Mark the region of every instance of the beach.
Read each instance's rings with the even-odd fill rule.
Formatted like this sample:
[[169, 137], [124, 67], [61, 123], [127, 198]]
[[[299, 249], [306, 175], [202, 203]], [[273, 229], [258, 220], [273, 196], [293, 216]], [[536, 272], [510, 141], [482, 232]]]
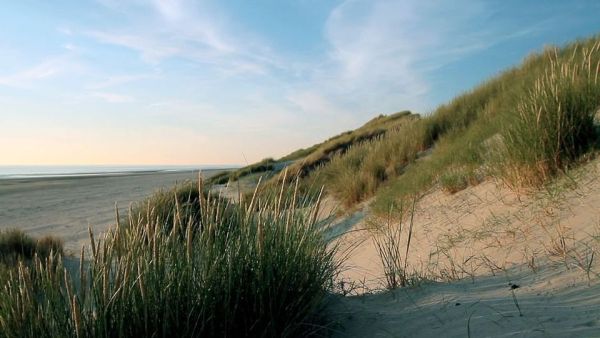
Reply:
[[[95, 235], [99, 236], [115, 223], [115, 202], [119, 207], [121, 214], [125, 214], [130, 204], [143, 199], [158, 189], [173, 187], [176, 183], [198, 178], [198, 171], [176, 171], [172, 172], [139, 172], [86, 176], [58, 177], [43, 177], [0, 180], [0, 230], [18, 228], [33, 236], [53, 235], [64, 239], [66, 253], [79, 253], [81, 246], [89, 243], [88, 227], [92, 228]], [[216, 169], [202, 171], [205, 178], [221, 171]]]

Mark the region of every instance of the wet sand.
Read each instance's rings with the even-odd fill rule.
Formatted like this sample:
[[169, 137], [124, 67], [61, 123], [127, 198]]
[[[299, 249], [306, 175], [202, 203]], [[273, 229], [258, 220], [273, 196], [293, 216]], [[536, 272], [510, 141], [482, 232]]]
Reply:
[[[185, 172], [150, 172], [100, 176], [14, 179], [0, 180], [0, 230], [11, 228], [19, 228], [34, 236], [53, 235], [61, 237], [65, 242], [66, 253], [75, 253], [89, 243], [88, 226], [91, 226], [95, 234], [99, 235], [115, 222], [115, 203], [118, 203], [119, 209], [125, 212], [130, 203], [141, 200], [160, 188], [170, 188], [178, 182], [195, 179], [198, 174], [197, 170]], [[203, 170], [204, 177], [213, 175], [222, 170]]]

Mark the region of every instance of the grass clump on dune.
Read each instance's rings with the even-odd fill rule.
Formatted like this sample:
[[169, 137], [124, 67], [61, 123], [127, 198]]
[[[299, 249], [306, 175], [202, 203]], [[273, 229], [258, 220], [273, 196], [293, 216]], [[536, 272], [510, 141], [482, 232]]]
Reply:
[[557, 48], [547, 50], [544, 56], [549, 64], [544, 73], [535, 82], [534, 86], [523, 96], [509, 116], [511, 120], [502, 131], [504, 138], [504, 147], [501, 152], [503, 160], [502, 173], [510, 184], [521, 186], [536, 186], [542, 184], [557, 173], [565, 169], [595, 143], [597, 135], [594, 125], [594, 117], [600, 105], [600, 83], [598, 79], [600, 68], [600, 40], [590, 46], [575, 46], [571, 55], [560, 53]]
[[26, 234], [22, 230], [14, 229], [10, 229], [0, 233], [0, 254], [4, 260], [20, 257], [27, 259], [31, 259], [34, 255], [36, 247], [36, 243], [34, 239]]
[[312, 155], [314, 159], [318, 157], [317, 152], [321, 155], [330, 153], [336, 150], [342, 150], [347, 147], [360, 141], [370, 139], [383, 134], [387, 131], [403, 123], [407, 117], [416, 117], [409, 111], [402, 111], [393, 114], [387, 115], [382, 114], [372, 119], [357, 129], [345, 132], [330, 138], [324, 142], [316, 144], [306, 149], [300, 149], [286, 156], [282, 157], [279, 161], [291, 161], [307, 159]]
[[62, 256], [64, 251], [62, 239], [48, 235], [38, 239], [26, 234], [25, 232], [19, 229], [11, 229], [0, 232], [0, 281], [7, 281], [11, 280], [13, 275], [18, 271], [18, 266], [24, 264], [29, 267], [34, 260], [43, 260], [53, 256]]
[[[167, 231], [171, 229], [178, 220], [178, 218], [191, 221], [194, 226], [198, 226], [200, 219], [200, 209], [198, 185], [191, 181], [187, 181], [178, 184], [171, 189], [162, 189], [155, 192], [147, 198], [134, 204], [129, 212], [128, 218], [122, 218], [121, 221], [126, 223], [130, 222], [143, 223], [154, 222], [161, 225]], [[203, 191], [205, 198], [207, 194]]]
[[318, 204], [309, 201], [301, 205], [295, 203], [295, 196], [285, 188], [277, 199], [256, 195], [245, 205], [233, 204], [219, 205], [221, 200], [207, 196], [198, 198], [198, 219], [183, 217], [179, 203], [175, 203], [173, 226], [169, 228], [156, 221], [155, 210], [149, 204], [146, 218], [130, 217], [128, 223], [115, 226], [103, 241], [91, 241], [91, 253], [74, 278], [66, 271], [58, 258], [44, 262], [38, 258], [32, 268], [22, 265], [0, 287], [0, 335], [26, 337], [133, 337], [253, 336], [270, 337], [308, 335], [322, 329], [319, 311], [336, 269], [332, 250], [327, 248], [315, 220]]
[[0, 233], [0, 261], [9, 264], [22, 259], [29, 260], [33, 258], [36, 254], [42, 257], [48, 257], [52, 251], [53, 252], [62, 255], [63, 251], [63, 241], [53, 236], [45, 236], [39, 239], [30, 236], [21, 230], [17, 229], [10, 229]]
[[442, 174], [439, 179], [442, 189], [446, 191], [451, 194], [458, 192], [467, 188], [471, 184], [470, 182], [475, 178], [469, 174], [471, 173], [461, 168], [449, 168], [449, 170]]
[[47, 235], [40, 238], [36, 240], [36, 253], [42, 257], [48, 257], [54, 253], [62, 255], [64, 251], [63, 246], [64, 248], [64, 241], [56, 236]]
[[387, 116], [381, 115], [368, 122], [363, 126], [353, 131], [348, 131], [330, 139], [318, 145], [310, 154], [291, 165], [289, 169], [295, 176], [305, 177], [314, 174], [313, 172], [321, 167], [329, 164], [334, 157], [343, 155], [351, 148], [360, 144], [381, 138], [385, 135], [418, 118], [418, 115], [414, 115], [407, 111], [404, 111]]
[[397, 128], [378, 138], [353, 145], [345, 153], [336, 155], [327, 166], [317, 169], [313, 175], [319, 183], [328, 187], [328, 191], [347, 206], [355, 204], [373, 195], [381, 185], [385, 183], [388, 179], [400, 175], [407, 164], [415, 160], [419, 152], [425, 149], [427, 140], [423, 128], [419, 128], [420, 121], [415, 119], [406, 122]]
[[[405, 210], [404, 204], [399, 206], [398, 214], [399, 224], [393, 224], [390, 216], [384, 224], [375, 224], [372, 230], [374, 233], [372, 238], [383, 268], [386, 281], [386, 287], [389, 289], [395, 289], [401, 287], [405, 287], [418, 282], [419, 278], [416, 274], [408, 272], [408, 258], [413, 230], [413, 218], [415, 210], [416, 199], [414, 199], [410, 210], [410, 217], [404, 217], [409, 215]], [[409, 219], [408, 225], [403, 219]], [[406, 247], [401, 246], [406, 241]], [[402, 240], [403, 234], [406, 240]]]
[[266, 173], [274, 170], [277, 163], [279, 163], [272, 158], [267, 158], [258, 162], [236, 170], [232, 171], [225, 171], [214, 176], [207, 181], [211, 184], [226, 184], [230, 182], [236, 181], [242, 178], [253, 174], [262, 173]]

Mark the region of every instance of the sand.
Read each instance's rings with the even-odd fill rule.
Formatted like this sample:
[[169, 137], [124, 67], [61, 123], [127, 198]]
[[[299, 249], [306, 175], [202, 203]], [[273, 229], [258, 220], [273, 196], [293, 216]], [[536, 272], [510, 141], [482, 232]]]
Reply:
[[[0, 180], [0, 230], [11, 228], [19, 228], [34, 236], [53, 235], [60, 237], [65, 241], [65, 249], [67, 253], [78, 253], [83, 245], [89, 244], [88, 225], [92, 228], [96, 235], [103, 233], [115, 221], [115, 202], [124, 213], [132, 202], [139, 201], [148, 196], [157, 189], [172, 187], [178, 182], [197, 178], [197, 172], [162, 172], [84, 177], [11, 179]], [[202, 173], [208, 177], [219, 171], [207, 170]]]
[[[470, 337], [505, 336], [600, 337], [600, 262], [597, 258], [600, 252], [600, 161], [596, 160], [571, 173], [572, 180], [564, 177], [540, 192], [518, 194], [491, 180], [452, 195], [434, 188], [417, 202], [408, 261], [408, 271], [424, 278], [416, 286], [387, 292], [382, 264], [372, 238], [373, 232], [366, 229], [376, 224], [385, 224], [385, 220], [369, 217], [368, 206], [344, 218], [342, 227], [350, 230], [336, 241], [342, 249], [337, 258], [345, 259], [343, 270], [339, 277], [350, 296], [337, 298], [330, 312], [338, 324], [337, 335], [343, 337], [428, 337], [432, 336], [457, 337]], [[520, 285], [514, 292], [524, 316], [519, 315], [509, 283]], [[401, 239], [402, 257], [406, 247], [407, 227], [406, 222]]]
[[[330, 308], [331, 319], [339, 324], [333, 327], [335, 337], [600, 337], [600, 286], [597, 282], [588, 287], [586, 278], [577, 270], [557, 266], [545, 268], [535, 273], [525, 270], [511, 269], [502, 275], [477, 277], [474, 281], [466, 279], [450, 283], [428, 283], [415, 287], [399, 289], [388, 292], [350, 297], [335, 297]], [[509, 283], [519, 286], [513, 291]]]

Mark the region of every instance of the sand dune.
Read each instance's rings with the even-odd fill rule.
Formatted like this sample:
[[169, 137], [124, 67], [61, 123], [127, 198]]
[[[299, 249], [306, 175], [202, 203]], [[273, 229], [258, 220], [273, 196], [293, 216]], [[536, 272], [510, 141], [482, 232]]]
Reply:
[[[423, 197], [416, 206], [412, 238], [408, 260], [408, 270], [426, 280], [413, 287], [385, 291], [385, 274], [369, 227], [384, 220], [364, 216], [364, 209], [354, 214], [354, 223], [344, 225], [352, 230], [338, 240], [342, 250], [339, 256], [346, 259], [340, 279], [353, 296], [336, 299], [332, 310], [340, 324], [339, 336], [411, 337], [416, 336], [464, 337], [469, 335], [473, 337], [498, 336], [520, 336], [585, 337], [600, 336], [600, 264], [593, 254], [600, 251], [600, 191], [600, 161], [594, 161], [569, 174], [576, 179], [564, 178], [533, 194], [519, 195], [491, 181], [472, 187], [453, 195], [435, 190]], [[400, 241], [404, 251], [408, 235], [406, 226]], [[518, 288], [511, 291], [509, 283], [518, 284]], [[523, 317], [515, 304], [515, 297], [521, 309]]]

